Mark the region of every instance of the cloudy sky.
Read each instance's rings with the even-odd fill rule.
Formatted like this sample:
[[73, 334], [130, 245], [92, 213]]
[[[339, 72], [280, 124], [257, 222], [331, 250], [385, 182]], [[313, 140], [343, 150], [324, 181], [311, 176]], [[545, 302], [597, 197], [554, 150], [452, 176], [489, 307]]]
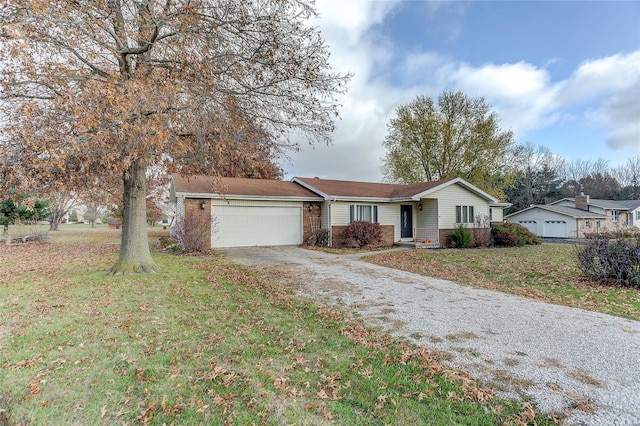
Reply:
[[437, 97], [444, 89], [459, 90], [472, 97], [484, 97], [501, 117], [503, 128], [514, 131], [517, 142], [544, 145], [567, 160], [604, 158], [615, 166], [640, 153], [640, 1], [474, 1], [317, 0], [318, 18], [316, 22], [331, 49], [333, 70], [354, 73], [346, 95], [340, 97], [342, 107], [331, 147], [301, 145], [302, 150], [283, 163], [286, 178], [302, 176], [371, 181], [381, 181], [382, 147], [388, 124], [398, 106], [409, 102], [419, 95]]

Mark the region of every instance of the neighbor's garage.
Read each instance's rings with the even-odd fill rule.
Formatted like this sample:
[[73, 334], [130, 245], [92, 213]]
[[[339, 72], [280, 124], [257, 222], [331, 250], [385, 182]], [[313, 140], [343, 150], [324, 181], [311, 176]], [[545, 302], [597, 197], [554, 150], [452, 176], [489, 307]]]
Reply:
[[552, 238], [567, 238], [568, 236], [567, 222], [563, 220], [546, 220], [543, 225], [543, 237]]
[[213, 224], [212, 229], [212, 247], [220, 247], [266, 246], [273, 245], [297, 245], [302, 243], [303, 230], [302, 223], [302, 202], [297, 205], [266, 205], [258, 206], [236, 205], [212, 205]]

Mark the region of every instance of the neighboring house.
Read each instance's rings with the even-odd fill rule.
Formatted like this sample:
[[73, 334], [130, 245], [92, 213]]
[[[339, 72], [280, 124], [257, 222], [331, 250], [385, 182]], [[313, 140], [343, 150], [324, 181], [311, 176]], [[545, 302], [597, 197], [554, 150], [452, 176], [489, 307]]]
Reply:
[[581, 194], [573, 198], [565, 198], [546, 205], [535, 205], [504, 217], [506, 221], [519, 224], [527, 228], [538, 236], [554, 238], [582, 238], [588, 233], [620, 230], [633, 226], [640, 226], [640, 200], [626, 200], [620, 201], [592, 199], [587, 195]]
[[473, 228], [476, 219], [484, 217], [484, 226], [488, 226], [488, 221], [503, 222], [503, 208], [510, 206], [460, 178], [406, 185], [347, 181], [295, 177], [290, 181], [283, 181], [230, 178], [217, 179], [200, 176], [185, 178], [176, 175], [172, 176], [171, 199], [176, 204], [176, 215], [195, 214], [210, 215], [213, 219], [211, 247], [279, 245], [295, 245], [303, 243], [315, 229], [328, 229], [330, 245], [337, 246], [343, 229], [354, 220], [377, 222], [382, 226], [384, 243], [389, 244], [399, 241], [427, 241], [433, 245], [448, 244], [449, 233], [460, 223]]

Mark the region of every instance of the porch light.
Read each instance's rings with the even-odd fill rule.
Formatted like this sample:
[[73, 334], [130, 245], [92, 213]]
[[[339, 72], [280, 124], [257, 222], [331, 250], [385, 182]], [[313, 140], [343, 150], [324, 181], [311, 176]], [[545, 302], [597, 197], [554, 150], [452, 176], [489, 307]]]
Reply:
[[200, 208], [204, 210], [206, 206], [206, 201], [204, 200], [203, 199], [200, 203]]
[[423, 210], [423, 206], [422, 204], [418, 204], [418, 210], [421, 211]]

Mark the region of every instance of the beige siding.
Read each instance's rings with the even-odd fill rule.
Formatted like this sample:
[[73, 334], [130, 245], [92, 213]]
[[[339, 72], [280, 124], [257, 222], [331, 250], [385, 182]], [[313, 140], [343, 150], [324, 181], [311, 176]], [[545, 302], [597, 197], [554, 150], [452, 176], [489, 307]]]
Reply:
[[388, 203], [373, 203], [341, 202], [334, 202], [331, 207], [331, 212], [332, 226], [341, 226], [348, 225], [350, 217], [349, 214], [349, 206], [353, 204], [368, 205], [378, 205], [378, 220], [381, 225], [399, 225], [399, 204], [395, 203], [392, 204]]
[[490, 207], [490, 208], [492, 212], [491, 217], [491, 221], [494, 222], [503, 222], [504, 220], [504, 209], [501, 207]]
[[331, 226], [343, 226], [349, 224], [349, 203], [345, 202], [334, 202], [331, 206]]
[[396, 228], [396, 232], [400, 233], [398, 230], [400, 223], [400, 204], [392, 203], [394, 204], [386, 203], [384, 204], [378, 204], [378, 220], [381, 225], [394, 225]]
[[457, 184], [454, 184], [433, 193], [429, 197], [437, 198], [439, 210], [438, 221], [440, 229], [453, 229], [456, 225], [455, 220], [456, 216], [455, 207], [459, 205], [474, 206], [474, 214], [477, 215], [489, 216], [489, 206], [487, 200], [469, 191]]
[[419, 227], [423, 228], [430, 227], [438, 227], [438, 199], [423, 199], [419, 202], [423, 206], [421, 211], [416, 208], [414, 211], [415, 213], [415, 219], [414, 221], [415, 227]]

